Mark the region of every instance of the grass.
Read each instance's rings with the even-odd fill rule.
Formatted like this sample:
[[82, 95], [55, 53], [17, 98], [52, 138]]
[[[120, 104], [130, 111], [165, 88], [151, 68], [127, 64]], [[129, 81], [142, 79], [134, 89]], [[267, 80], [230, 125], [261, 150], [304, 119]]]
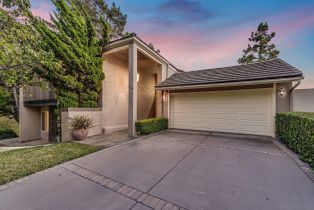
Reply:
[[100, 150], [100, 148], [98, 147], [72, 142], [62, 143], [54, 144], [49, 146], [21, 149], [3, 152], [0, 153], [0, 185], [2, 185], [12, 181], [34, 173], [51, 167], [77, 158]]
[[0, 140], [3, 139], [16, 137], [18, 134], [18, 123], [13, 119], [7, 118], [9, 117], [0, 116]]

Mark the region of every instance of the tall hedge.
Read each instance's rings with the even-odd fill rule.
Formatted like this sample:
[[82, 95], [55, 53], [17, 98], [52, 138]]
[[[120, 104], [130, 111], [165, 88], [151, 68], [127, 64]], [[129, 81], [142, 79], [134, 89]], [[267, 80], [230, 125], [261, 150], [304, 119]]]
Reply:
[[301, 159], [309, 164], [314, 169], [314, 113], [296, 112], [289, 112], [287, 113], [277, 113], [276, 118], [276, 134], [281, 140], [289, 148], [298, 154]]
[[164, 130], [168, 128], [168, 119], [164, 118], [149, 118], [151, 119], [146, 119], [137, 121], [136, 124], [136, 130], [138, 135], [146, 135], [160, 131]]

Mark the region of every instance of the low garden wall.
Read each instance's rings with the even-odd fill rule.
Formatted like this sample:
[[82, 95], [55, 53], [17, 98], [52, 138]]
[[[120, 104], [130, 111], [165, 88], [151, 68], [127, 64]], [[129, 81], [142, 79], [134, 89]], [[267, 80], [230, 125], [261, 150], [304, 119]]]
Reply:
[[287, 113], [277, 113], [276, 118], [276, 134], [285, 145], [299, 155], [300, 159], [309, 164], [314, 169], [314, 112], [289, 112]]
[[75, 116], [85, 116], [93, 120], [93, 124], [91, 128], [88, 129], [88, 136], [92, 136], [102, 134], [103, 132], [103, 118], [102, 109], [100, 108], [68, 108], [61, 111], [61, 131], [62, 129], [61, 137], [62, 141], [66, 141], [73, 140], [73, 136], [72, 134], [73, 130], [70, 123], [72, 118]]

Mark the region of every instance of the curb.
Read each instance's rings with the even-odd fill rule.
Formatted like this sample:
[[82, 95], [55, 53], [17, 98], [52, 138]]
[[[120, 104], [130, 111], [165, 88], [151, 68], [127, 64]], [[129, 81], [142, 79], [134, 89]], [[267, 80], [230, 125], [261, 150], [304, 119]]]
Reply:
[[308, 164], [299, 159], [299, 156], [295, 153], [289, 149], [283, 144], [278, 140], [280, 139], [273, 139], [272, 142], [282, 151], [300, 168], [313, 183], [314, 183], [314, 172]]

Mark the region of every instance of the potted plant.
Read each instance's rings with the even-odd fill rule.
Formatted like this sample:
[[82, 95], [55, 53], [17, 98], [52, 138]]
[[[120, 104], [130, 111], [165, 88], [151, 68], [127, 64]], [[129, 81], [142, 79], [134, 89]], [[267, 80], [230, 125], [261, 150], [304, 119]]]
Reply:
[[73, 135], [76, 141], [77, 140], [82, 140], [86, 139], [86, 138], [88, 134], [88, 128], [90, 128], [92, 126], [93, 122], [94, 121], [86, 116], [74, 116], [71, 120], [71, 125], [74, 130], [73, 131]]

